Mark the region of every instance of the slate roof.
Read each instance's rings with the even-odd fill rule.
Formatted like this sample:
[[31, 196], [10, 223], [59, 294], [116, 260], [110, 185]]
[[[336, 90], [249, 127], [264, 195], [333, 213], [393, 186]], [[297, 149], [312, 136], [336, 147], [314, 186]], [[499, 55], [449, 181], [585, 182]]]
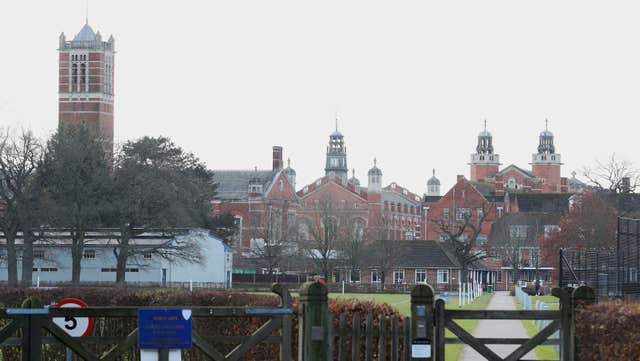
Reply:
[[510, 165], [504, 168], [500, 171], [499, 170], [498, 174], [503, 174], [508, 170], [511, 168], [513, 168], [518, 171], [522, 173], [531, 178], [535, 178], [535, 175], [529, 171], [521, 168], [513, 164], [510, 164]]
[[569, 204], [569, 198], [573, 195], [568, 193], [510, 193], [509, 196], [511, 201], [513, 202], [517, 199], [518, 208], [520, 212], [564, 212], [568, 210]]
[[87, 22], [82, 28], [78, 34], [73, 38], [73, 42], [90, 42], [95, 41], [95, 34], [93, 30]]
[[403, 252], [402, 256], [398, 265], [399, 268], [460, 268], [459, 264], [446, 253], [438, 242], [434, 241], [425, 241], [421, 240], [407, 241], [389, 240], [388, 242], [394, 242]]
[[248, 199], [248, 194], [249, 184], [252, 180], [261, 185], [264, 193], [273, 181], [278, 173], [271, 170], [214, 170], [214, 181], [217, 185], [216, 193], [216, 199], [221, 200], [244, 200]]

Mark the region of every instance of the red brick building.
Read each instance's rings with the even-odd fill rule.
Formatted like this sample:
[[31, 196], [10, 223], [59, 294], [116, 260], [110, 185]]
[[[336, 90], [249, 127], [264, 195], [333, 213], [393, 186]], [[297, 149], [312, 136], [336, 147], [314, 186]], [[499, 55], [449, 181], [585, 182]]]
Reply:
[[59, 125], [72, 125], [83, 124], [95, 131], [97, 135], [105, 144], [105, 149], [110, 156], [113, 152], [113, 145], [114, 123], [113, 115], [114, 93], [114, 65], [115, 41], [112, 35], [105, 43], [99, 31], [96, 34], [87, 22], [71, 41], [67, 41], [64, 32], [59, 37], [59, 85], [58, 89], [59, 97]]

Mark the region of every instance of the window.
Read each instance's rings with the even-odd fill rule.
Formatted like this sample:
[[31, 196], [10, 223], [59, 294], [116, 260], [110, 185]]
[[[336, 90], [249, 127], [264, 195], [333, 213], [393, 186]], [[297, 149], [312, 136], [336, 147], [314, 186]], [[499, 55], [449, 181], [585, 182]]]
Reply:
[[91, 249], [88, 249], [83, 251], [83, 258], [86, 259], [95, 259], [96, 257], [96, 251]]
[[527, 236], [529, 230], [529, 226], [527, 225], [510, 225], [510, 237], [512, 238], [521, 239], [525, 239]]
[[449, 270], [444, 269], [446, 270], [439, 269], [437, 272], [437, 283], [440, 284], [444, 284], [449, 283]]
[[[101, 272], [106, 273], [111, 272], [115, 272], [118, 270], [115, 268], [101, 268]], [[126, 267], [125, 272], [132, 272], [136, 273], [140, 271], [139, 270], [138, 268], [127, 268]]]
[[283, 180], [280, 180], [279, 183], [279, 191], [282, 192], [284, 188], [284, 185]]
[[456, 221], [464, 221], [470, 218], [471, 214], [471, 209], [469, 208], [456, 208]]
[[486, 246], [487, 242], [487, 236], [483, 234], [479, 234], [477, 238], [477, 245], [480, 246]]
[[445, 208], [444, 207], [442, 216], [444, 221], [448, 221], [449, 220], [449, 216], [450, 210], [449, 208]]
[[422, 283], [426, 282], [427, 278], [427, 273], [425, 269], [416, 269], [415, 272], [415, 283]]
[[258, 184], [250, 184], [249, 187], [249, 193], [262, 193], [262, 185]]
[[36, 258], [45, 258], [45, 250], [43, 249], [34, 249], [33, 252], [33, 257]]
[[44, 268], [44, 267], [39, 270], [42, 272], [56, 272], [59, 270], [56, 268]]
[[476, 211], [477, 218], [480, 219], [482, 218], [484, 214], [483, 213], [483, 208], [477, 208]]
[[502, 271], [498, 271], [496, 274], [496, 282], [501, 282], [502, 280]]
[[404, 270], [400, 270], [402, 271], [394, 271], [393, 274], [393, 283], [396, 284], [402, 284], [404, 281]]
[[352, 283], [360, 283], [361, 281], [361, 274], [360, 270], [350, 270], [349, 273], [349, 281]]
[[152, 253], [150, 252], [144, 252], [143, 257], [145, 259], [152, 259]]
[[628, 282], [637, 282], [638, 280], [637, 269], [635, 268], [629, 268], [628, 271]]
[[371, 273], [371, 283], [380, 283], [381, 281], [381, 276], [377, 270], [372, 270]]

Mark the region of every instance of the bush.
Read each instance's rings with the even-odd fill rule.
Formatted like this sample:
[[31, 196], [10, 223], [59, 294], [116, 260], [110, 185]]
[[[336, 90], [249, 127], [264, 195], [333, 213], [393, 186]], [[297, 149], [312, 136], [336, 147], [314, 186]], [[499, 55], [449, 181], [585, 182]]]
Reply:
[[596, 361], [640, 360], [640, 316], [640, 308], [638, 304], [598, 304], [585, 307], [576, 312], [576, 329], [577, 359], [585, 361]]
[[[36, 297], [46, 304], [53, 304], [61, 299], [71, 297], [83, 300], [90, 306], [228, 306], [242, 307], [249, 306], [262, 306], [273, 307], [278, 305], [279, 299], [276, 295], [243, 293], [218, 290], [206, 290], [198, 289], [191, 292], [181, 289], [103, 288], [13, 289], [0, 289], [0, 307], [19, 307], [23, 300], [31, 296]], [[361, 319], [361, 334], [364, 339], [364, 329], [367, 315], [372, 314], [374, 318], [374, 326], [378, 327], [380, 314], [387, 316], [386, 329], [391, 330], [391, 316], [397, 316], [401, 326], [403, 319], [396, 309], [386, 304], [378, 304], [371, 301], [363, 301], [344, 299], [339, 300], [329, 299], [329, 311], [333, 315], [334, 325], [337, 331], [339, 323], [339, 314], [346, 313], [347, 328], [352, 328], [352, 316], [359, 313]], [[194, 318], [193, 329], [211, 342], [215, 336], [228, 336], [249, 335], [267, 321], [268, 317], [219, 317], [215, 318]], [[136, 327], [136, 320], [131, 318], [99, 318], [94, 320], [94, 326], [91, 336], [106, 337], [124, 337]], [[279, 345], [263, 343], [244, 356], [241, 360], [274, 360], [278, 358]], [[57, 345], [45, 345], [46, 360], [64, 360], [64, 347]], [[19, 347], [5, 347], [0, 349], [0, 360], [12, 360], [20, 358]], [[292, 354], [295, 360], [297, 356], [297, 339], [298, 319], [294, 314], [292, 336]], [[183, 361], [207, 360], [200, 351], [191, 350], [184, 353]], [[136, 348], [122, 354], [121, 360], [137, 360], [139, 356]], [[222, 353], [227, 353], [238, 345], [216, 343], [215, 347]], [[100, 353], [109, 349], [112, 345], [97, 346], [91, 344], [89, 348]], [[347, 351], [351, 346], [351, 337], [347, 337]], [[293, 299], [293, 307], [297, 308], [299, 300]], [[362, 348], [364, 354], [364, 342], [361, 340]], [[378, 338], [373, 338], [376, 345]], [[5, 323], [0, 323], [1, 328]]]

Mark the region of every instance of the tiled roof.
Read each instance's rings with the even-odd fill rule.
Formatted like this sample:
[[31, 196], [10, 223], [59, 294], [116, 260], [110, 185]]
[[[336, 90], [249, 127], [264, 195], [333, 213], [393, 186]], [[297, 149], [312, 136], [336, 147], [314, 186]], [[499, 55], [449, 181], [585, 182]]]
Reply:
[[389, 240], [388, 242], [394, 242], [398, 248], [402, 250], [402, 256], [398, 265], [401, 268], [459, 268], [458, 263], [447, 255], [439, 243], [435, 241], [414, 240], [414, 241], [396, 241]]
[[497, 173], [501, 175], [511, 168], [513, 168], [518, 171], [531, 178], [535, 178], [535, 175], [529, 171], [527, 170], [525, 170], [513, 164], [510, 164], [510, 165], [504, 168], [500, 171]]
[[518, 208], [520, 212], [563, 212], [568, 210], [570, 194], [568, 193], [518, 193], [516, 194], [510, 193], [509, 198], [513, 203], [517, 199]]
[[248, 198], [249, 182], [254, 181], [258, 184], [262, 184], [263, 193], [267, 190], [277, 173], [271, 170], [214, 170], [214, 181], [217, 185], [216, 193], [216, 199], [223, 200], [244, 200]]

